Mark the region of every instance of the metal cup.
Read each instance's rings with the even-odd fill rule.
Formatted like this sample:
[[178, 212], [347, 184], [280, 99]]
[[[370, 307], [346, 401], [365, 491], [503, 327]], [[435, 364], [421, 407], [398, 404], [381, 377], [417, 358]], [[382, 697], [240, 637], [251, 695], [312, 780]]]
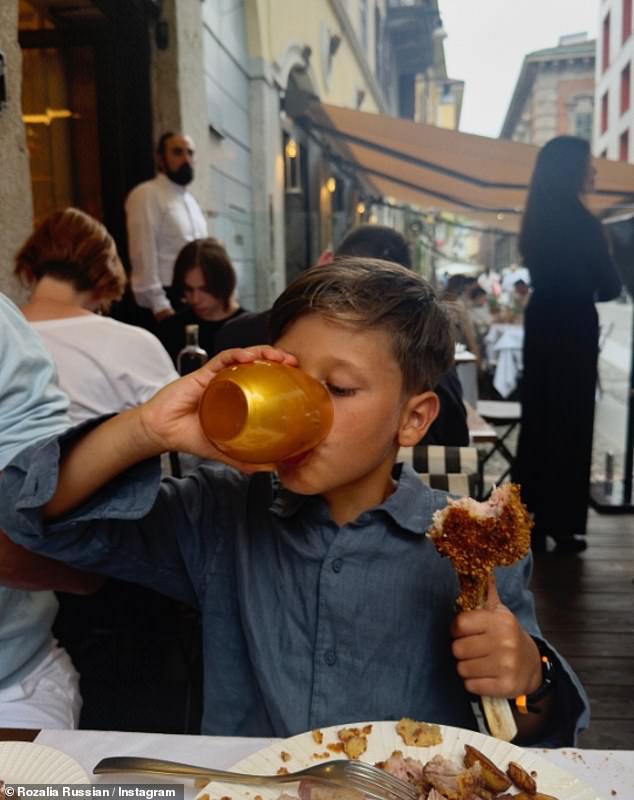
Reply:
[[299, 369], [284, 364], [264, 361], [226, 367], [209, 383], [200, 401], [199, 412], [200, 423], [207, 437], [220, 451], [233, 458], [252, 464], [274, 464], [295, 457], [315, 447], [327, 434], [332, 424], [333, 408], [329, 394], [323, 385]]

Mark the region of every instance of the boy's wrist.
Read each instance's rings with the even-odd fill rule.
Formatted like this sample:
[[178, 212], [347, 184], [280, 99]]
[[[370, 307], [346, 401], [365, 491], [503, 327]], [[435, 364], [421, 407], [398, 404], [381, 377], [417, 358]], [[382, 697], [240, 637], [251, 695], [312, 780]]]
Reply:
[[128, 442], [128, 446], [134, 451], [135, 459], [140, 461], [149, 458], [160, 455], [167, 450], [164, 444], [159, 438], [155, 436], [145, 420], [141, 407], [137, 407], [121, 413], [118, 417], [125, 423], [125, 435]]

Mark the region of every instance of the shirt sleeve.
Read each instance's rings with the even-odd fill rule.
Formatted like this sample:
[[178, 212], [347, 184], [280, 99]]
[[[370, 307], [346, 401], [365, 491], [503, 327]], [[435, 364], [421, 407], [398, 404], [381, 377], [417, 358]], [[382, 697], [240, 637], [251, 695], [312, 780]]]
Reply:
[[[44, 524], [41, 510], [55, 492], [61, 446], [96, 424], [92, 420], [58, 438], [54, 437], [23, 450], [0, 476], [0, 526], [12, 540], [34, 552], [60, 560], [71, 566], [140, 584], [195, 606], [204, 589], [206, 557], [202, 549], [207, 540], [213, 541], [215, 498], [197, 477], [161, 483], [159, 459], [154, 459], [140, 463], [117, 477], [71, 513], [51, 524]], [[200, 539], [201, 513], [205, 514], [205, 540]]]
[[579, 733], [588, 727], [590, 716], [589, 700], [578, 677], [564, 658], [543, 636], [536, 617], [533, 595], [529, 588], [532, 571], [532, 557], [529, 555], [515, 566], [496, 569], [497, 588], [501, 600], [515, 615], [521, 625], [528, 634], [543, 644], [555, 668], [556, 677], [553, 692], [554, 705], [550, 713], [550, 725], [541, 733], [538, 741], [532, 744], [543, 747], [556, 748], [567, 746], [574, 746]]
[[167, 352], [157, 337], [147, 331], [140, 329], [134, 329], [134, 339], [127, 350], [125, 359], [119, 358], [119, 373], [117, 377], [117, 383], [126, 407], [138, 405], [148, 400], [158, 391], [166, 385], [179, 378], [178, 374]]
[[158, 267], [157, 234], [160, 221], [160, 214], [152, 187], [146, 184], [138, 187], [129, 194], [125, 204], [129, 257], [131, 265], [131, 287], [138, 305], [148, 308], [155, 314], [171, 307], [160, 280]]

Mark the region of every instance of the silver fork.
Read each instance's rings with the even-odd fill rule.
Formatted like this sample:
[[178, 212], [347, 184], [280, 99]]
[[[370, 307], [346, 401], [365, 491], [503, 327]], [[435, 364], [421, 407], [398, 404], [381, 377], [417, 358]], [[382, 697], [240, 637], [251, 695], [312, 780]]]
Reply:
[[356, 760], [334, 760], [313, 765], [305, 769], [290, 773], [273, 775], [255, 775], [236, 773], [185, 764], [166, 760], [136, 757], [112, 757], [101, 760], [93, 769], [93, 774], [119, 773], [123, 772], [144, 773], [185, 778], [216, 780], [220, 782], [246, 785], [283, 784], [297, 782], [303, 779], [310, 779], [356, 789], [374, 800], [417, 800], [418, 794], [415, 787], [391, 775], [378, 767]]

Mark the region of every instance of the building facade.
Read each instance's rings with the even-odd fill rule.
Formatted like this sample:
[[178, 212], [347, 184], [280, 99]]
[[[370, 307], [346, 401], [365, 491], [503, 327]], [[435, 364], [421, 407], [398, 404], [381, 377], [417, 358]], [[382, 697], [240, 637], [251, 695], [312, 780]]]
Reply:
[[298, 271], [313, 263], [321, 250], [336, 243], [348, 226], [367, 218], [362, 182], [341, 171], [324, 143], [301, 123], [307, 102], [314, 100], [354, 109], [415, 117], [417, 78], [442, 57], [442, 39], [431, 35], [440, 27], [437, 0], [316, 0], [303, 4], [301, 15], [292, 0], [44, 0], [10, 0], [0, 11], [0, 48], [7, 62], [8, 103], [0, 114], [0, 160], [12, 190], [2, 202], [3, 224], [0, 236], [0, 288], [15, 297], [20, 293], [11, 276], [13, 254], [33, 226], [54, 209], [73, 204], [102, 219], [114, 236], [126, 262], [126, 240], [123, 201], [130, 188], [154, 174], [154, 143], [163, 130], [181, 130], [193, 136], [197, 146], [196, 178], [191, 187], [208, 220], [209, 233], [223, 241], [238, 272], [240, 300], [246, 308], [266, 308]]
[[592, 140], [594, 103], [595, 42], [588, 39], [586, 33], [561, 37], [557, 46], [528, 54], [524, 60], [499, 137], [541, 146], [555, 136], [565, 134], [575, 135], [588, 140]]
[[632, 93], [632, 74], [634, 58], [634, 38], [632, 34], [632, 0], [601, 0], [599, 33], [595, 71], [595, 104], [597, 111], [594, 123], [593, 153], [597, 156], [634, 163], [634, 105]]

